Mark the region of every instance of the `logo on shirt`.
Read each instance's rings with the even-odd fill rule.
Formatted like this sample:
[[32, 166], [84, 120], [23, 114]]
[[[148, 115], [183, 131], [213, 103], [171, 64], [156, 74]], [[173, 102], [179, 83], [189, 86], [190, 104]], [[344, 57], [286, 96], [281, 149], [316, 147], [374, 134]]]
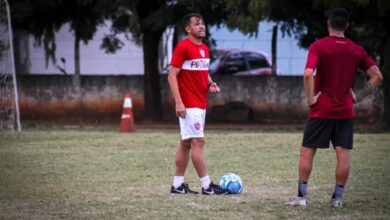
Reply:
[[208, 70], [209, 66], [210, 59], [203, 58], [201, 59], [186, 60], [183, 64], [181, 68], [187, 70], [191, 70], [198, 71], [203, 70], [201, 71]]
[[205, 51], [202, 49], [199, 50], [199, 51], [202, 57], [204, 58], [205, 56]]
[[200, 130], [201, 126], [201, 124], [200, 123], [196, 123], [195, 122], [194, 127], [196, 130]]
[[209, 66], [209, 62], [207, 62], [203, 60], [194, 60], [192, 61], [191, 62], [191, 68], [194, 69], [207, 69]]

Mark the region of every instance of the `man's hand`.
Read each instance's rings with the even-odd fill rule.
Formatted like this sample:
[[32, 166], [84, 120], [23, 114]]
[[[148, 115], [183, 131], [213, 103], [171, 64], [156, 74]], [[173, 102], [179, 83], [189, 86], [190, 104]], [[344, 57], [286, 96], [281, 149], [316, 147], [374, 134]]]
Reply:
[[353, 103], [357, 103], [358, 101], [357, 102], [357, 97], [355, 93], [351, 87], [350, 90], [350, 91], [352, 95], [353, 99]]
[[184, 104], [182, 102], [178, 102], [177, 104], [176, 102], [176, 116], [181, 118], [185, 118], [186, 114], [186, 110]]
[[318, 99], [321, 94], [321, 91], [319, 92], [310, 100], [308, 100], [308, 104], [310, 108], [311, 107], [315, 105]]
[[366, 84], [364, 88], [360, 90], [355, 93], [351, 90], [353, 98], [354, 103], [357, 103], [361, 101], [366, 97], [372, 93], [375, 89], [377, 87], [378, 87], [383, 79], [381, 72], [377, 66], [375, 65], [371, 67], [366, 71], [368, 77], [370, 78], [368, 82]]
[[209, 89], [210, 93], [216, 93], [220, 92], [220, 90], [218, 86], [215, 82], [213, 82], [209, 85]]
[[361, 101], [366, 97], [372, 93], [375, 89], [372, 85], [368, 82], [363, 89], [362, 89], [356, 93], [353, 92], [352, 89], [350, 89], [352, 94], [354, 103], [357, 103]]

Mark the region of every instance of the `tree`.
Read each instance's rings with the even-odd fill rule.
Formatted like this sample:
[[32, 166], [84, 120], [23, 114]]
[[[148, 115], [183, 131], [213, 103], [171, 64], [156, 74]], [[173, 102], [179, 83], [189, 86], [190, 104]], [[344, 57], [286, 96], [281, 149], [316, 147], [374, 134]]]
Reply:
[[[56, 48], [55, 33], [67, 22], [70, 26], [70, 31], [75, 35], [74, 45], [75, 57], [75, 74], [78, 78], [80, 74], [80, 43], [83, 42], [86, 44], [92, 39], [99, 26], [103, 25], [106, 20], [111, 16], [121, 10], [120, 3], [124, 4], [122, 0], [102, 0], [98, 1], [92, 0], [60, 0], [56, 1], [48, 0], [40, 0], [36, 1], [24, 0], [14, 0], [11, 3], [14, 27], [21, 29], [26, 30], [33, 35], [38, 43], [43, 44], [46, 54], [47, 63], [51, 60], [54, 64], [56, 60], [55, 52]], [[118, 47], [121, 45], [115, 45]]]
[[135, 42], [142, 44], [144, 61], [144, 102], [146, 118], [150, 120], [158, 121], [162, 119], [161, 95], [160, 90], [160, 75], [158, 67], [158, 53], [159, 43], [163, 33], [168, 25], [170, 25], [175, 19], [175, 10], [167, 5], [166, 1], [158, 0], [145, 1], [137, 0], [127, 5], [127, 9], [131, 12], [129, 19], [122, 19], [127, 16], [120, 15], [111, 17], [113, 24], [112, 26], [113, 34], [107, 38], [104, 46], [112, 51], [116, 51], [116, 47], [111, 43], [120, 41], [116, 37], [116, 33], [127, 32], [131, 32]]
[[[48, 0], [41, 0], [32, 2], [28, 0], [15, 0], [10, 2], [12, 17], [13, 28], [27, 31], [34, 36], [39, 46], [43, 44], [46, 54], [46, 64], [50, 61], [55, 62], [56, 59], [55, 54], [56, 45], [55, 42], [55, 32], [59, 30], [66, 21], [65, 17], [60, 9], [61, 9], [60, 5], [57, 2]], [[58, 11], [60, 13], [54, 13]]]

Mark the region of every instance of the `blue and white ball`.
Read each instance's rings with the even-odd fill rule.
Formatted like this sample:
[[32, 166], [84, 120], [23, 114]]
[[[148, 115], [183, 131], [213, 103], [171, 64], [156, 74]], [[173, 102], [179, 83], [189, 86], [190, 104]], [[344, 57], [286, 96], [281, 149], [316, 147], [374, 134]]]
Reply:
[[227, 191], [231, 194], [239, 194], [242, 192], [243, 188], [243, 183], [241, 178], [237, 174], [231, 173], [227, 173], [222, 176], [219, 183], [219, 186], [224, 189], [229, 190]]

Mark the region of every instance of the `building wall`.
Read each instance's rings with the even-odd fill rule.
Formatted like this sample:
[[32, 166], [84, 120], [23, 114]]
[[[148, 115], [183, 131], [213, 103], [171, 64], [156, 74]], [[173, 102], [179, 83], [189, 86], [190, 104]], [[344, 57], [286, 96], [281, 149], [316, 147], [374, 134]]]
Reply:
[[[53, 121], [67, 123], [78, 123], [83, 122], [94, 123], [109, 122], [115, 123], [119, 122], [122, 109], [124, 93], [130, 91], [136, 123], [145, 119], [143, 98], [143, 76], [82, 76], [80, 89], [74, 88], [72, 76], [50, 75], [18, 75], [18, 87], [20, 98], [20, 104], [22, 120]], [[221, 94], [209, 94], [207, 121], [216, 122], [245, 123], [249, 122], [262, 123], [301, 123], [305, 121], [308, 111], [303, 88], [302, 77], [290, 76], [279, 77], [269, 76], [247, 77], [233, 77], [221, 76], [213, 78], [221, 87]], [[381, 91], [379, 90], [356, 106], [356, 119], [366, 122], [374, 122], [383, 118]], [[161, 90], [163, 109], [163, 116], [165, 121], [176, 122], [174, 103], [169, 91], [166, 75], [161, 75]], [[359, 79], [356, 86], [360, 89], [364, 84], [363, 79]]]

